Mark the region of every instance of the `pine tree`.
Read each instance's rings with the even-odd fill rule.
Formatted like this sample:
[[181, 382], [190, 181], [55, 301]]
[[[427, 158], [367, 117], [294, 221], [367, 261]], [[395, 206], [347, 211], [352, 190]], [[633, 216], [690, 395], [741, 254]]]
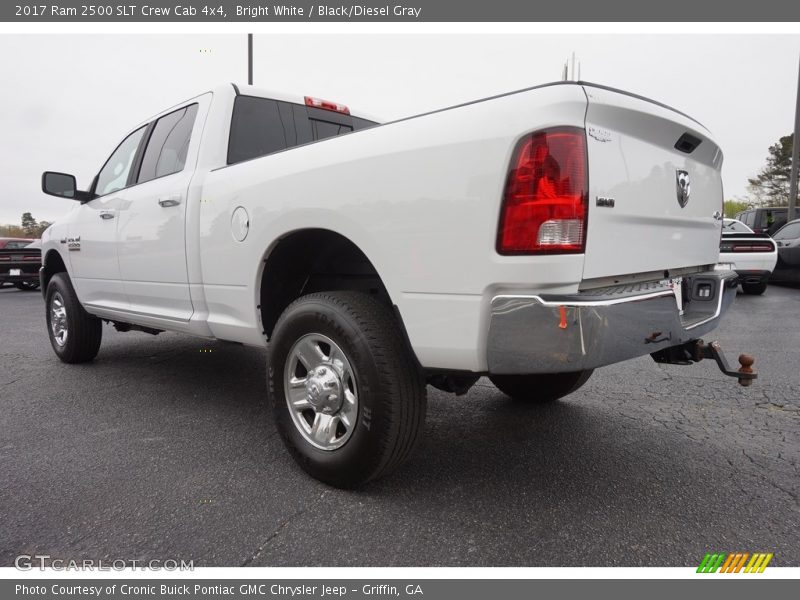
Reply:
[[29, 211], [23, 214], [21, 220], [21, 224], [22, 228], [27, 236], [35, 236], [38, 232], [38, 224], [36, 220]]
[[748, 179], [750, 192], [755, 204], [761, 204], [771, 206], [788, 206], [789, 195], [793, 134], [779, 138], [778, 142], [769, 147], [769, 152], [766, 163], [756, 177]]

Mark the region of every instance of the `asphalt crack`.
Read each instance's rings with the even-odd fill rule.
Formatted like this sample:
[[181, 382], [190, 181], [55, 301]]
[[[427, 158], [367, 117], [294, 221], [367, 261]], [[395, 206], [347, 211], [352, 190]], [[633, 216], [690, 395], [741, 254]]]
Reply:
[[290, 515], [286, 520], [281, 523], [273, 533], [269, 535], [250, 557], [245, 560], [240, 566], [243, 567], [250, 566], [263, 552], [267, 548], [271, 541], [277, 537], [285, 528], [299, 517], [300, 517], [310, 510], [313, 506], [319, 503], [324, 498], [328, 491], [324, 491], [319, 496], [316, 501]]

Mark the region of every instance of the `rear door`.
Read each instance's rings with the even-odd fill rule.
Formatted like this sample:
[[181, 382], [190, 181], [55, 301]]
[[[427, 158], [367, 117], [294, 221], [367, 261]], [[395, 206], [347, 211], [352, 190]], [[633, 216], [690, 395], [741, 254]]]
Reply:
[[722, 217], [721, 152], [704, 127], [686, 116], [650, 101], [608, 89], [585, 86], [588, 99], [586, 122], [589, 173], [589, 206], [584, 279], [655, 272], [717, 263], [718, 258]]
[[131, 311], [137, 315], [182, 321], [187, 321], [193, 313], [186, 260], [186, 228], [187, 194], [193, 174], [201, 128], [198, 116], [200, 103], [196, 101], [163, 115], [148, 126], [144, 149], [138, 160], [135, 186], [128, 189], [124, 202], [119, 206], [119, 220], [117, 232], [119, 267]]

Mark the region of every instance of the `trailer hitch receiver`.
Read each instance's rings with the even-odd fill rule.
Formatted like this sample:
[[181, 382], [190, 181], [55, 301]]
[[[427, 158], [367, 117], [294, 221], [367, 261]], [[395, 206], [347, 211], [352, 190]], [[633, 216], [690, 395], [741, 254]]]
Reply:
[[757, 374], [752, 367], [755, 361], [754, 357], [747, 354], [741, 354], [738, 359], [740, 366], [739, 370], [734, 370], [730, 367], [718, 341], [714, 341], [707, 344], [701, 339], [695, 339], [678, 346], [669, 347], [651, 354], [655, 362], [665, 364], [689, 365], [705, 359], [714, 359], [720, 370], [726, 375], [737, 378], [739, 384], [743, 386], [750, 386], [753, 380], [757, 378]]

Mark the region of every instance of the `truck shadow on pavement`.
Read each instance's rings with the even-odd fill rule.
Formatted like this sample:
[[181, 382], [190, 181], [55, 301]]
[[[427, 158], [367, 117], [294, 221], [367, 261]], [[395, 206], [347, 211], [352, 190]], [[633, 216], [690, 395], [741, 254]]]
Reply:
[[[42, 540], [28, 550], [76, 554], [75, 541], [47, 542], [65, 521], [80, 530], [80, 515], [111, 500], [112, 514], [100, 517], [78, 547], [105, 554], [113, 551], [115, 531], [135, 532], [137, 556], [170, 551], [210, 565], [472, 565], [689, 564], [714, 543], [726, 548], [738, 537], [777, 551], [770, 513], [777, 509], [793, 510], [791, 499], [774, 490], [736, 448], [724, 449], [712, 439], [693, 439], [635, 407], [671, 399], [644, 392], [610, 392], [592, 383], [565, 400], [544, 406], [524, 406], [508, 400], [484, 378], [466, 396], [457, 397], [428, 388], [429, 402], [424, 441], [410, 461], [395, 473], [356, 491], [336, 490], [307, 477], [293, 462], [276, 434], [266, 402], [263, 350], [169, 334], [153, 338], [137, 333], [121, 335], [108, 328], [97, 362], [77, 367], [60, 364], [37, 345], [36, 354], [48, 363], [41, 385], [62, 391], [7, 414], [20, 436], [50, 440], [47, 447], [8, 457], [14, 476], [10, 502], [55, 480], [75, 502], [39, 495], [30, 508], [36, 516], [15, 515], [6, 535]], [[740, 518], [733, 534], [730, 528], [730, 498], [737, 498]], [[138, 518], [145, 500], [149, 517], [143, 522]], [[626, 402], [626, 414], [619, 414], [620, 394]], [[29, 534], [31, 530], [42, 530], [40, 539]]]

